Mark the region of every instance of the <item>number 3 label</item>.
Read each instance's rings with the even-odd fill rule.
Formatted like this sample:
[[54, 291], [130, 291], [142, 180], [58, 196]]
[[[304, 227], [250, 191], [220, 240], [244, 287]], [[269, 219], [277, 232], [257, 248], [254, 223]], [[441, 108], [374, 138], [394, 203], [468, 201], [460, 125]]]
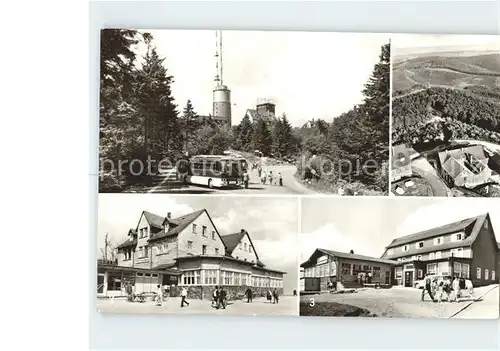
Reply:
[[310, 307], [314, 307], [315, 306], [315, 302], [314, 298], [310, 298], [310, 304], [309, 302]]

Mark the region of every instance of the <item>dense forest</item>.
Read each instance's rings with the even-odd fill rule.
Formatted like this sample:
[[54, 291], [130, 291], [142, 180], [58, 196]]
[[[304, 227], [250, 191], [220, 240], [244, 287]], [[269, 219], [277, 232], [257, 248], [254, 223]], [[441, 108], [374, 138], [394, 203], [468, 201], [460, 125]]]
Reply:
[[[359, 193], [368, 194], [372, 191], [386, 192], [388, 187], [387, 171], [389, 135], [389, 111], [390, 43], [382, 46], [379, 61], [374, 67], [372, 75], [367, 82], [363, 91], [365, 98], [364, 103], [354, 107], [349, 111], [333, 119], [331, 123], [321, 120], [313, 120], [305, 126], [297, 130], [302, 140], [302, 153], [308, 163], [303, 167], [299, 167], [299, 173], [304, 177], [310, 177], [327, 191], [333, 192], [337, 187], [350, 188]], [[368, 165], [377, 165], [372, 168]]]
[[[285, 115], [274, 119], [271, 123], [251, 122], [247, 116], [237, 125], [230, 129], [220, 125], [209, 116], [201, 118], [190, 100], [180, 110], [171, 92], [171, 85], [175, 78], [168, 73], [168, 62], [159, 56], [154, 45], [154, 38], [149, 34], [132, 30], [106, 29], [101, 32], [100, 103], [100, 162], [101, 180], [100, 185], [101, 191], [116, 191], [135, 183], [147, 184], [153, 181], [155, 163], [151, 163], [151, 172], [141, 172], [141, 167], [147, 164], [147, 158], [158, 161], [167, 157], [172, 163], [188, 154], [220, 154], [229, 148], [246, 151], [259, 150], [267, 156], [285, 157], [295, 155], [300, 147], [300, 141]], [[148, 47], [144, 57], [138, 58], [135, 50], [138, 44]], [[141, 161], [130, 164], [133, 159]], [[121, 162], [121, 171], [117, 170]]]
[[453, 90], [455, 89], [432, 88], [402, 97], [393, 101], [393, 109], [394, 127], [400, 127], [404, 128], [411, 127], [420, 122], [425, 122], [436, 116], [444, 118], [449, 118], [479, 127], [486, 130], [500, 132], [500, 104], [476, 95], [476, 93], [482, 96], [488, 96], [485, 91], [489, 92], [490, 96], [498, 93], [498, 90], [485, 89], [484, 92], [477, 87], [472, 87], [467, 91]]
[[[308, 178], [312, 172], [314, 179], [333, 191], [339, 183], [354, 182], [362, 188], [377, 191], [387, 191], [387, 174], [389, 119], [389, 75], [390, 45], [381, 47], [380, 62], [376, 64], [363, 92], [365, 96], [364, 102], [330, 122], [315, 120], [301, 128], [293, 128], [285, 114], [267, 122], [261, 120], [253, 121], [245, 116], [239, 124], [228, 129], [220, 125], [210, 117], [200, 117], [191, 101], [182, 102], [179, 108], [171, 91], [171, 86], [175, 78], [168, 72], [168, 60], [159, 56], [154, 44], [154, 38], [149, 34], [132, 30], [106, 29], [101, 32], [100, 103], [100, 191], [120, 191], [135, 183], [146, 185], [152, 183], [155, 164], [151, 164], [152, 172], [141, 172], [141, 165], [148, 165], [148, 159], [157, 160], [167, 158], [174, 161], [191, 154], [219, 154], [230, 148], [243, 151], [259, 150], [266, 156], [300, 160], [302, 155], [307, 161], [305, 168], [298, 162], [298, 176]], [[335, 161], [342, 160], [341, 172], [325, 173], [318, 163], [320, 159]], [[144, 57], [138, 57], [136, 48], [140, 45], [147, 48]], [[370, 160], [372, 165], [367, 168], [365, 163]], [[129, 163], [133, 160], [140, 160], [133, 165]], [[346, 161], [351, 164], [347, 170]]]

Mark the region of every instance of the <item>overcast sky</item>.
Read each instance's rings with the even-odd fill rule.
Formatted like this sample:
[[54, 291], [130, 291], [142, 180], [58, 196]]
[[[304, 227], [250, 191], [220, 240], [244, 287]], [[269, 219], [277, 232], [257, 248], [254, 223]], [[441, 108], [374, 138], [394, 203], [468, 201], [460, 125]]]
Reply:
[[[313, 118], [322, 118], [328, 121], [349, 110], [356, 104], [362, 103], [363, 97], [361, 92], [379, 58], [381, 46], [389, 42], [388, 35], [374, 34], [287, 32], [223, 31], [223, 59], [224, 63], [223, 82], [232, 91], [232, 125], [238, 124], [248, 108], [254, 108], [258, 98], [272, 98], [276, 104], [276, 112], [280, 117], [284, 111], [293, 126], [299, 126]], [[207, 115], [212, 112], [212, 94], [215, 72], [215, 31], [175, 30], [143, 30], [152, 34], [160, 57], [166, 57], [165, 64], [170, 75], [174, 76], [175, 81], [171, 87], [180, 112], [190, 98], [198, 114]], [[140, 52], [146, 52], [141, 47]]]
[[302, 228], [299, 241], [300, 247], [300, 262], [306, 261], [316, 248], [322, 248], [345, 252], [352, 250], [356, 253], [380, 258], [385, 248], [394, 238], [429, 229], [489, 212], [497, 239], [500, 243], [500, 199], [462, 198], [445, 199], [425, 198], [352, 198], [345, 197], [341, 198], [302, 199]]
[[172, 213], [173, 218], [201, 209], [206, 208], [221, 235], [236, 233], [245, 228], [249, 233], [260, 259], [269, 267], [286, 272], [284, 279], [285, 293], [291, 293], [297, 286], [298, 238], [298, 206], [296, 198], [284, 198], [278, 199], [255, 197], [218, 197], [216, 201], [212, 196], [183, 196], [179, 197], [163, 194], [99, 194], [98, 207], [98, 236], [99, 247], [103, 246], [104, 236], [107, 232], [113, 243], [119, 243], [127, 238], [128, 228], [136, 228], [143, 209], [165, 217], [168, 212]]
[[392, 51], [394, 56], [404, 55], [419, 54], [429, 52], [471, 51], [498, 51], [500, 54], [500, 36], [496, 35], [431, 35], [409, 34], [396, 34], [391, 36]]

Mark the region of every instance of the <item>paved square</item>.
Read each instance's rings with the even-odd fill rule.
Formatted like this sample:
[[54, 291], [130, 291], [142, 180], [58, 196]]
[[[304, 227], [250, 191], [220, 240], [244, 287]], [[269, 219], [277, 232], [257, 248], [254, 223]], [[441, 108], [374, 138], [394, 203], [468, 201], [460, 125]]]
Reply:
[[[301, 315], [339, 315], [335, 309], [339, 309], [342, 305], [350, 305], [365, 309], [379, 317], [402, 317], [425, 318], [449, 318], [461, 308], [467, 306], [470, 301], [433, 303], [427, 295], [424, 301], [421, 301], [421, 289], [394, 287], [390, 289], [370, 289], [360, 290], [356, 293], [336, 294], [323, 293], [318, 295], [300, 296]], [[463, 311], [457, 314], [455, 318], [499, 318], [499, 289], [497, 285], [475, 288], [475, 296], [479, 297], [489, 291], [480, 301], [475, 302]], [[341, 305], [330, 304], [330, 311], [328, 304], [333, 302]], [[314, 300], [314, 306], [309, 305]], [[315, 306], [318, 312], [315, 314]]]
[[156, 306], [149, 300], [143, 303], [133, 302], [128, 302], [125, 298], [109, 299], [97, 299], [97, 308], [99, 312], [110, 313], [143, 314], [186, 314], [231, 315], [257, 315], [298, 316], [298, 297], [288, 296], [281, 296], [278, 304], [273, 304], [269, 302], [264, 298], [255, 298], [252, 303], [246, 303], [246, 300], [229, 301], [226, 309], [216, 309], [211, 307], [211, 302], [207, 300], [188, 300], [190, 303], [189, 307], [180, 308], [180, 298], [168, 298], [164, 301], [163, 306]]

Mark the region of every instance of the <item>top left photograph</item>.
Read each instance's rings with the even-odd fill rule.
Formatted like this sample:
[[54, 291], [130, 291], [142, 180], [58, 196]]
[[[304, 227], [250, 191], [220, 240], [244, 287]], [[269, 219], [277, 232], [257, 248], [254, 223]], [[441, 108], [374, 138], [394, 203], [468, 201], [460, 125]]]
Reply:
[[390, 42], [388, 34], [202, 30], [158, 30], [102, 29], [100, 35], [99, 139], [99, 193], [246, 194], [369, 196], [387, 196], [389, 187], [389, 166]]

